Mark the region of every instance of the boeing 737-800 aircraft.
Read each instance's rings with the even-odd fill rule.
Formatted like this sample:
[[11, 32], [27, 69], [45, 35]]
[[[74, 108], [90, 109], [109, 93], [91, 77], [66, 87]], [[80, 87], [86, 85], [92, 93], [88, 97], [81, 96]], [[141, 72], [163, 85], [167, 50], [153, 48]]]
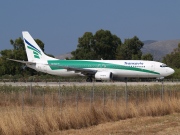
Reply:
[[115, 77], [128, 77], [149, 78], [163, 78], [170, 75], [174, 73], [174, 70], [165, 64], [158, 62], [154, 61], [136, 60], [61, 60], [50, 57], [44, 54], [44, 53], [37, 44], [31, 36], [27, 31], [23, 31], [22, 33], [25, 46], [27, 55], [28, 61], [9, 59], [10, 60], [23, 63], [27, 65], [27, 67], [34, 69], [38, 71], [54, 75], [63, 76], [87, 76], [87, 81], [91, 82], [93, 78], [97, 80], [112, 80], [114, 76]]

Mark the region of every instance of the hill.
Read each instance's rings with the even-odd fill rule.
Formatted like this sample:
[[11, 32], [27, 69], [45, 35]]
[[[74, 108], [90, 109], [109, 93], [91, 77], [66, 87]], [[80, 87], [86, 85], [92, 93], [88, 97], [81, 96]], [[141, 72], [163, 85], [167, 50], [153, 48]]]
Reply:
[[[147, 40], [143, 41], [144, 45], [142, 49], [141, 49], [143, 53], [144, 54], [145, 54], [149, 53], [153, 55], [154, 60], [158, 61], [162, 61], [163, 57], [170, 53], [176, 48], [177, 48], [179, 43], [180, 43], [180, 39], [176, 39], [178, 40], [169, 40], [163, 41]], [[71, 53], [67, 53], [65, 54], [61, 54], [63, 55], [56, 56], [56, 58], [61, 59], [71, 58], [72, 57]]]
[[142, 49], [141, 49], [143, 53], [144, 54], [149, 53], [153, 55], [154, 59], [154, 60], [158, 61], [162, 61], [163, 57], [170, 53], [176, 48], [178, 47], [178, 43], [180, 43], [180, 39], [176, 39], [178, 40], [171, 40], [161, 41], [157, 41], [151, 42], [143, 41], [144, 45]]

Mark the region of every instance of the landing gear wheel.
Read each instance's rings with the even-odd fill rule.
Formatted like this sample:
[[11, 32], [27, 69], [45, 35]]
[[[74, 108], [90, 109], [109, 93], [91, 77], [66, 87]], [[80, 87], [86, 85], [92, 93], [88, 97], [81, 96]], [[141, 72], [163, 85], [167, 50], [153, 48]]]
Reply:
[[86, 82], [92, 82], [92, 78], [90, 77], [89, 76], [86, 80]]

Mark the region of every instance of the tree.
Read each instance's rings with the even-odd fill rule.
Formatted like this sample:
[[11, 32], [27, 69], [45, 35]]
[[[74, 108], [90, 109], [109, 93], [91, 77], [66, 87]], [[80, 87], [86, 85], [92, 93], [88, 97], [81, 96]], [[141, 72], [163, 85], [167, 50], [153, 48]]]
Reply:
[[71, 52], [71, 53], [73, 56], [72, 60], [73, 59], [88, 59], [86, 60], [90, 59], [88, 60], [92, 59], [96, 59], [96, 55], [94, 49], [95, 44], [93, 34], [90, 32], [85, 32], [83, 36], [78, 39], [78, 43], [77, 48], [76, 50]]
[[102, 30], [97, 31], [94, 36], [91, 32], [85, 32], [83, 36], [84, 37], [79, 38], [77, 47], [78, 48], [74, 51], [70, 53], [74, 56], [73, 57], [72, 59], [87, 59], [91, 60], [96, 59], [115, 59], [116, 52], [117, 46], [121, 44], [121, 40], [116, 35], [112, 35], [110, 31], [100, 29]]
[[173, 52], [172, 52], [169, 54], [168, 54], [163, 58], [163, 62], [167, 64], [168, 66], [176, 68], [180, 68], [180, 43], [179, 43], [177, 48], [174, 49]]
[[121, 44], [121, 40], [116, 35], [112, 35], [110, 31], [106, 30], [107, 31], [103, 30], [100, 30], [96, 32], [94, 36], [95, 42], [95, 51], [97, 55], [97, 59], [101, 59], [102, 58], [108, 60], [106, 59], [113, 60], [116, 58], [116, 50], [119, 44], [120, 46]]
[[7, 57], [12, 58], [13, 56], [12, 50], [3, 50], [0, 52], [1, 56], [1, 60], [0, 63], [1, 67], [0, 65], [1, 75], [8, 74], [9, 73], [10, 74], [14, 72], [14, 69], [13, 71], [14, 67], [12, 66], [12, 62], [7, 61], [6, 58], [9, 58]]
[[23, 41], [20, 37], [15, 40], [12, 40], [11, 38], [10, 42], [13, 47], [13, 50], [25, 50], [24, 43]]
[[141, 49], [143, 46], [143, 42], [140, 41], [138, 37], [135, 36], [131, 39], [125, 39], [125, 41], [122, 45], [118, 46], [117, 51], [116, 59], [124, 59], [128, 60], [137, 59], [141, 59], [142, 54]]
[[124, 45], [120, 45], [117, 47], [116, 54], [116, 59], [120, 60], [124, 60], [126, 58], [127, 52], [126, 54], [127, 47]]
[[153, 61], [153, 55], [149, 53], [148, 54], [142, 55], [141, 58], [143, 60], [149, 60]]

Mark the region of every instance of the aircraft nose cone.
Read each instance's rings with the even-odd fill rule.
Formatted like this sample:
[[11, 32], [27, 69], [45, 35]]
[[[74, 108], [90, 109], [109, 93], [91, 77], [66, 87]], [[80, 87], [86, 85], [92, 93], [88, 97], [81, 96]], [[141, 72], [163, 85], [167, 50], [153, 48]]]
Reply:
[[170, 74], [173, 74], [175, 72], [174, 69], [170, 68], [169, 71]]

